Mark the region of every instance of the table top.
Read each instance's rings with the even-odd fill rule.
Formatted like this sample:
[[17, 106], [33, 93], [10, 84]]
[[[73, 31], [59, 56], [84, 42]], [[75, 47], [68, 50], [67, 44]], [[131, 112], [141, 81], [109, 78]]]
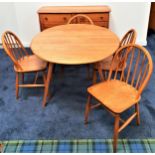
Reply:
[[59, 64], [73, 65], [86, 64], [93, 63], [101, 61], [111, 55], [115, 52], [119, 45], [119, 38], [111, 31], [109, 29], [93, 25], [85, 24], [68, 24], [66, 25], [62, 25], [50, 28], [43, 31], [38, 34], [32, 39], [31, 46], [30, 46], [34, 54], [35, 54], [42, 59], [49, 62]]

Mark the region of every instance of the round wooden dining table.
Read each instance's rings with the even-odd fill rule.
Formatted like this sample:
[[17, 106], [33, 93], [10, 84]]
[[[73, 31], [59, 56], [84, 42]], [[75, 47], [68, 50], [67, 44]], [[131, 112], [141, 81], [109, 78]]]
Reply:
[[43, 107], [46, 105], [49, 87], [52, 76], [53, 70], [53, 64], [74, 65], [89, 64], [93, 64], [97, 66], [100, 78], [101, 80], [105, 79], [103, 77], [102, 70], [100, 66], [100, 62], [104, 59], [112, 55], [116, 50], [119, 46], [119, 39], [116, 34], [109, 30], [109, 29], [93, 25], [85, 24], [65, 24], [67, 25], [62, 25], [53, 27], [45, 30], [36, 35], [32, 40], [31, 44], [30, 46], [34, 54], [38, 56], [40, 58], [48, 62], [49, 62], [48, 70], [45, 85], [44, 95], [43, 100], [43, 104], [42, 102]]

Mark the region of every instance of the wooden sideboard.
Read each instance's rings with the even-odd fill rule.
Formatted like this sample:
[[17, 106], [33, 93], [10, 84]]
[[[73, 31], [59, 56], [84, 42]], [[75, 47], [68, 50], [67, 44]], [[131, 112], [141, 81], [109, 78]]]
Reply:
[[[100, 26], [109, 28], [109, 15], [111, 11], [111, 9], [107, 6], [45, 6], [43, 7], [42, 7], [38, 10], [40, 26], [40, 30], [42, 31], [45, 29], [55, 26], [59, 25], [66, 24], [69, 19], [73, 16], [77, 14], [84, 14], [88, 16], [93, 20], [94, 24]], [[82, 16], [80, 19], [81, 21], [85, 20]]]

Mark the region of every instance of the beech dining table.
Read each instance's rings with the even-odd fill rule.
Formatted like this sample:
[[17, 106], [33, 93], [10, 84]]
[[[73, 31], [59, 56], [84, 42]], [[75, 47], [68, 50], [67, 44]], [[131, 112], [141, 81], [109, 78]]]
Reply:
[[46, 81], [45, 84], [43, 100], [42, 106], [44, 107], [46, 105], [47, 101], [48, 92], [50, 83], [52, 79], [53, 67], [54, 64], [73, 65], [90, 64], [94, 64], [98, 69], [99, 75], [101, 80], [104, 80], [100, 63], [106, 58], [112, 55], [116, 50], [119, 46], [119, 39], [115, 33], [114, 33], [110, 30], [106, 28], [97, 26], [96, 25], [82, 24], [65, 24], [67, 25], [54, 26], [56, 27], [49, 28], [39, 33], [33, 38], [30, 46], [33, 53], [40, 58], [48, 62], [49, 62]]

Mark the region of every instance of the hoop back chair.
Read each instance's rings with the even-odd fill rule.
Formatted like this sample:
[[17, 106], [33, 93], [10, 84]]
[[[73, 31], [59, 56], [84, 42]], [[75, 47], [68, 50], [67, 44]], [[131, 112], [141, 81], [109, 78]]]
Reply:
[[[82, 14], [78, 14], [72, 17], [68, 20], [67, 24], [89, 24], [94, 25], [93, 21], [92, 20], [89, 16]], [[89, 79], [90, 76], [90, 66], [88, 63], [87, 68], [87, 75]]]
[[90, 17], [86, 16], [88, 15], [80, 14], [78, 14], [72, 17], [68, 20], [67, 24], [92, 24], [93, 25], [94, 24]]
[[[135, 30], [134, 29], [130, 29], [123, 37], [121, 41], [120, 40], [119, 48], [126, 45], [131, 44], [135, 44], [136, 39], [137, 35]], [[111, 56], [103, 60], [100, 65], [101, 65], [101, 67], [104, 72], [103, 72], [105, 76], [105, 72], [110, 70], [111, 63], [114, 55]], [[113, 70], [115, 70], [118, 62], [119, 62], [119, 56], [118, 59], [116, 59], [113, 66]], [[121, 66], [119, 69], [120, 73], [122, 70]], [[96, 76], [96, 72], [94, 72], [94, 76], [95, 76]], [[95, 69], [96, 71], [96, 66]], [[95, 78], [97, 77], [95, 77], [93, 77]]]
[[[43, 74], [43, 79], [45, 84], [46, 80], [46, 76], [45, 71], [47, 64], [46, 62], [40, 59], [36, 56], [34, 55], [30, 55], [24, 47], [20, 40], [19, 39], [14, 33], [10, 31], [7, 31], [3, 33], [2, 38], [2, 44], [5, 51], [10, 58], [14, 64], [14, 68], [16, 75], [16, 98], [18, 98], [19, 87], [44, 87], [44, 84], [36, 84], [38, 76], [38, 72], [42, 72]], [[36, 73], [34, 83], [32, 84], [24, 84], [24, 74], [27, 73], [32, 73], [30, 72], [34, 72]], [[21, 82], [23, 84], [19, 84], [19, 78], [20, 74], [22, 79]]]
[[[116, 152], [118, 135], [136, 116], [136, 121], [138, 126], [140, 123], [139, 104], [140, 98], [141, 100], [141, 95], [149, 80], [151, 76], [153, 69], [153, 64], [152, 59], [149, 53], [145, 48], [138, 45], [130, 44], [129, 44], [118, 49], [112, 61], [107, 81], [96, 84], [92, 86], [87, 89], [89, 94], [86, 106], [85, 113], [85, 123], [89, 122], [88, 121], [88, 115], [91, 109], [93, 109], [98, 106], [103, 105], [115, 118], [114, 129], [113, 146], [114, 152]], [[125, 122], [122, 118], [121, 120], [120, 114], [124, 112], [135, 105], [135, 111]], [[94, 97], [100, 103], [95, 104], [91, 104], [91, 98]], [[113, 65], [115, 65], [115, 60], [119, 58], [119, 63], [117, 63], [116, 69], [114, 72], [113, 68]], [[122, 70], [121, 74], [118, 74], [120, 66], [121, 68], [122, 66]], [[119, 125], [121, 121], [122, 125]]]

